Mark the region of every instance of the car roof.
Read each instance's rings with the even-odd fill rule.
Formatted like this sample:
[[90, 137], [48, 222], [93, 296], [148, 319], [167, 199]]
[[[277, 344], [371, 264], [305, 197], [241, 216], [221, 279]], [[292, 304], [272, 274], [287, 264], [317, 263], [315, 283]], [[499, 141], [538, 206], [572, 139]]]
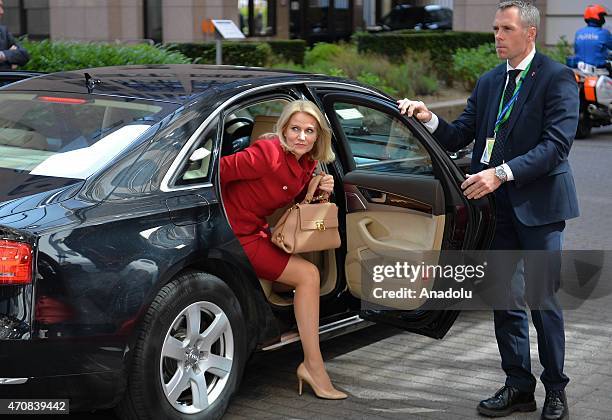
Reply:
[[3, 89], [11, 91], [37, 91], [88, 94], [85, 74], [89, 74], [93, 80], [99, 80], [92, 92], [96, 94], [129, 97], [139, 99], [150, 99], [178, 103], [184, 103], [217, 87], [252, 86], [266, 83], [265, 81], [295, 80], [298, 75], [304, 76], [306, 80], [321, 78], [301, 72], [234, 66], [220, 66], [189, 64], [172, 64], [168, 65], [139, 65], [102, 67], [47, 74], [30, 78], [10, 85]]

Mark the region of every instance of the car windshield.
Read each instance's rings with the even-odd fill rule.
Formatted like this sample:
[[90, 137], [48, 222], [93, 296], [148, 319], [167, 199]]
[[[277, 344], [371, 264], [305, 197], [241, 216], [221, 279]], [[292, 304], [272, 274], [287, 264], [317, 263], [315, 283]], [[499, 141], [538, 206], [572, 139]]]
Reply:
[[8, 93], [0, 93], [0, 170], [12, 170], [24, 174], [80, 179], [85, 179], [103, 167], [123, 150], [135, 141], [139, 136], [164, 115], [176, 108], [175, 104], [131, 100], [120, 98], [105, 98], [75, 95], [60, 95], [44, 93]]

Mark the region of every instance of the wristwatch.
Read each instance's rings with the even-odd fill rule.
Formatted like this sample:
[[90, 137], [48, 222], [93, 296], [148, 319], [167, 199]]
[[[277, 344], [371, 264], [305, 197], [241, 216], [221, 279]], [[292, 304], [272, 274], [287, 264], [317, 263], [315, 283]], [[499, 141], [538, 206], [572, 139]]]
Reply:
[[507, 181], [508, 176], [506, 172], [503, 167], [501, 165], [494, 168], [495, 172], [495, 176], [503, 183]]

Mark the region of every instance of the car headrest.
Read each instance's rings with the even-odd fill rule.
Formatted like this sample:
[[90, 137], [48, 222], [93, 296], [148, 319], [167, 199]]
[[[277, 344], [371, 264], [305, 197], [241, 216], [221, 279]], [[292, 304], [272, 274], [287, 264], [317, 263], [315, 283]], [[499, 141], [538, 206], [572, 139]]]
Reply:
[[275, 126], [278, 120], [278, 116], [257, 115], [254, 119], [254, 123], [253, 128], [251, 134], [250, 142], [251, 144], [260, 137], [264, 134], [269, 133], [275, 133]]

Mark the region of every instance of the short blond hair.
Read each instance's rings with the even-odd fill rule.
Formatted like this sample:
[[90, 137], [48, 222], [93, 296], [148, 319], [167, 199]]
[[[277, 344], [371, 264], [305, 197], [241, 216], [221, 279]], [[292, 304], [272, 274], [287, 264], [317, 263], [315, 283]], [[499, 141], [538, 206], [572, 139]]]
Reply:
[[284, 149], [291, 152], [291, 148], [286, 141], [284, 133], [288, 126], [290, 120], [293, 115], [298, 112], [303, 112], [313, 117], [318, 122], [317, 138], [309, 154], [312, 159], [326, 163], [331, 162], [335, 160], [335, 155], [332, 149], [331, 144], [332, 131], [323, 115], [316, 105], [312, 102], [307, 100], [295, 100], [285, 105], [276, 125], [276, 132]]

